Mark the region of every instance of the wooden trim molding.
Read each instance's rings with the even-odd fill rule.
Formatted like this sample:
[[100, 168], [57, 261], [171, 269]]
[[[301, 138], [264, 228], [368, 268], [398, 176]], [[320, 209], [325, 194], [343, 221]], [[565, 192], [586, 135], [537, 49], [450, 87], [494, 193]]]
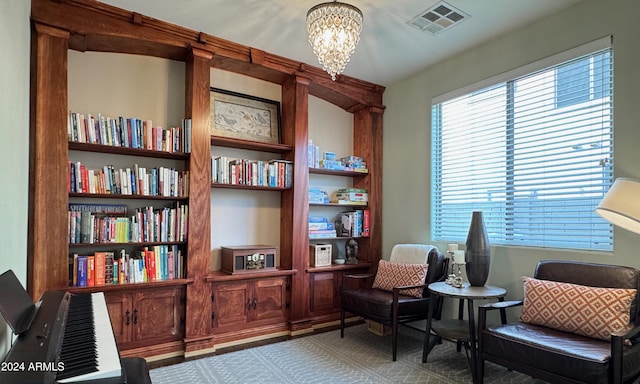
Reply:
[[88, 50], [95, 51], [143, 54], [185, 61], [192, 47], [198, 47], [213, 54], [211, 66], [281, 84], [301, 71], [310, 80], [310, 94], [326, 100], [347, 110], [369, 106], [382, 107], [383, 86], [343, 75], [333, 82], [321, 68], [299, 62], [213, 36], [91, 0], [64, 0], [56, 2], [49, 0], [32, 0], [31, 19], [37, 23], [70, 32], [70, 48], [82, 51]]

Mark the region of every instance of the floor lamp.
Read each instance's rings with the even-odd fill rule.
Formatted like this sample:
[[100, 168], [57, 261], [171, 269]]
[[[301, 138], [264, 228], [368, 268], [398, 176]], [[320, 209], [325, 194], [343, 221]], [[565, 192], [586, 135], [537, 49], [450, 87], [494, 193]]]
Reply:
[[640, 234], [640, 181], [628, 178], [617, 178], [598, 206], [595, 211], [605, 219], [615, 225], [630, 231]]

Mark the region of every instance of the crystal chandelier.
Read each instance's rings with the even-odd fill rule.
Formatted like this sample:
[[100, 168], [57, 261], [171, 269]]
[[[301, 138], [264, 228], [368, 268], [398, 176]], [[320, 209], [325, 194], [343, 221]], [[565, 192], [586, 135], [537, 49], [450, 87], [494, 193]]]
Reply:
[[359, 9], [351, 5], [334, 1], [316, 5], [309, 10], [306, 18], [310, 44], [324, 70], [328, 72], [333, 80], [343, 71], [359, 40], [359, 36], [362, 28], [363, 15]]

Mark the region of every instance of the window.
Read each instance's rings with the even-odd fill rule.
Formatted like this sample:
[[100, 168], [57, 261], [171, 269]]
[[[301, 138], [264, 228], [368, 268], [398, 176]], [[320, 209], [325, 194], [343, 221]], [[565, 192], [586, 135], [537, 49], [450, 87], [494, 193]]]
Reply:
[[490, 86], [486, 83], [455, 97], [441, 97], [432, 104], [433, 161], [432, 176], [433, 185], [431, 226], [433, 240], [465, 242], [472, 211], [482, 210], [491, 244], [597, 250], [612, 250], [612, 226], [593, 212], [613, 181], [612, 168], [613, 113], [612, 82], [613, 72], [611, 47], [607, 47], [571, 58], [555, 64], [507, 78]]
[[606, 91], [611, 89], [611, 70], [608, 64], [611, 60], [609, 52], [586, 59], [583, 59], [568, 63], [557, 68], [556, 74], [557, 78], [556, 95], [556, 108], [566, 107], [588, 101], [605, 97]]

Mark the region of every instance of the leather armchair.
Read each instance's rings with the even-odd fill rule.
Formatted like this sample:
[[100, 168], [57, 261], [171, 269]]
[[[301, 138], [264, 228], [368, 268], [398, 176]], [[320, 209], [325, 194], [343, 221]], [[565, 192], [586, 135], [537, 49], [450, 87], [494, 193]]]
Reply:
[[[393, 292], [371, 287], [376, 274], [343, 275], [341, 298], [341, 337], [344, 337], [345, 313], [348, 312], [366, 319], [381, 323], [392, 328], [392, 359], [396, 362], [398, 325], [414, 321], [428, 319], [429, 297], [428, 284], [437, 281], [443, 281], [447, 275], [449, 261], [436, 247], [420, 244], [397, 244], [393, 249], [389, 261], [399, 262], [428, 263], [427, 273], [423, 284], [409, 286], [393, 287]], [[400, 291], [408, 288], [422, 288], [422, 297], [418, 298], [401, 294]], [[434, 307], [434, 318], [440, 318], [442, 300], [438, 300], [438, 302]], [[355, 285], [356, 280], [361, 282], [360, 288], [346, 288]]]
[[[597, 339], [538, 325], [520, 322], [490, 326], [486, 322], [487, 313], [497, 309], [517, 308], [523, 305], [523, 300], [482, 305], [479, 309], [478, 382], [483, 383], [484, 362], [489, 361], [552, 383], [629, 383], [640, 377], [640, 309], [637, 291], [631, 305], [630, 318], [635, 327], [625, 334], [612, 335], [610, 341]], [[539, 262], [534, 273], [534, 278], [594, 287], [640, 289], [640, 271], [630, 267], [570, 261], [547, 260]], [[631, 344], [626, 346], [625, 340], [630, 340]]]

